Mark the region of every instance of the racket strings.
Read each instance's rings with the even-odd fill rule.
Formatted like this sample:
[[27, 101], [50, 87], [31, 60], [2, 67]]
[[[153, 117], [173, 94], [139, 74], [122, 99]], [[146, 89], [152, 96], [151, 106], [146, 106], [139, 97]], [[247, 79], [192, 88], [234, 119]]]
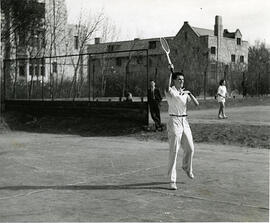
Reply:
[[164, 39], [166, 38], [160, 38], [160, 42], [162, 46], [162, 47], [164, 50], [165, 51], [168, 53], [170, 52], [170, 49], [168, 44], [166, 40]]

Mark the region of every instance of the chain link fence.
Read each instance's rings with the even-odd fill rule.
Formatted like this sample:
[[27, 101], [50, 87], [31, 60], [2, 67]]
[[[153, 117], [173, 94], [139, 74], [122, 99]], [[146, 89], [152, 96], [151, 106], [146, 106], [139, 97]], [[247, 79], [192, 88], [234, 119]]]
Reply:
[[134, 100], [142, 100], [147, 96], [148, 80], [148, 50], [128, 50], [130, 51], [109, 52], [59, 56], [44, 57], [36, 58], [21, 58], [4, 60], [3, 91], [3, 97], [8, 100], [15, 99], [42, 100], [78, 100], [101, 101], [124, 101], [128, 93], [132, 94]]

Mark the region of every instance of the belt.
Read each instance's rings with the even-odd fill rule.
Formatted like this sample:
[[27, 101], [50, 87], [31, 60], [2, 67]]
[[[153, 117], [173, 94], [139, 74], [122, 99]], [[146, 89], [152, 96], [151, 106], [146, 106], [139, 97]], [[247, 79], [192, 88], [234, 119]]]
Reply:
[[169, 114], [169, 116], [180, 117], [187, 117], [189, 115], [181, 115]]

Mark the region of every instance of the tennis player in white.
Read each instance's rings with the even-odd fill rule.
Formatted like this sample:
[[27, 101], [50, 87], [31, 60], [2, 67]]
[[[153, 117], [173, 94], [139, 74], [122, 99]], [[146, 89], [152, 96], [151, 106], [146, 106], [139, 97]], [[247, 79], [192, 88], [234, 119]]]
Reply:
[[223, 78], [222, 80], [220, 80], [219, 86], [217, 92], [217, 99], [219, 103], [220, 107], [219, 106], [218, 118], [221, 119], [225, 119], [228, 117], [225, 114], [225, 99], [227, 96], [226, 82]]
[[[197, 107], [199, 104], [196, 98], [192, 95], [190, 91], [184, 90], [184, 74], [179, 72], [174, 72], [170, 74], [167, 87], [166, 92], [165, 92], [168, 104], [169, 120], [167, 125], [169, 146], [170, 147], [169, 156], [168, 175], [170, 182], [170, 189], [176, 190], [177, 188], [176, 182], [177, 178], [176, 166], [177, 160], [177, 156], [180, 146], [182, 147], [184, 152], [183, 155], [182, 167], [185, 172], [189, 178], [193, 179], [194, 177], [192, 167], [192, 161], [194, 152], [194, 148], [193, 139], [190, 127], [187, 118], [187, 102], [192, 100]], [[172, 69], [173, 71], [173, 65], [171, 65]]]

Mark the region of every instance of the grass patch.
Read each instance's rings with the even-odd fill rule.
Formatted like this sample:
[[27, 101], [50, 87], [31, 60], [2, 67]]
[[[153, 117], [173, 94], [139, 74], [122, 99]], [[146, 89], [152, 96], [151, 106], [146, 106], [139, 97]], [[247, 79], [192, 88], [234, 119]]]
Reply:
[[5, 113], [4, 118], [10, 130], [17, 131], [37, 132], [42, 133], [68, 134], [75, 134], [83, 136], [119, 136], [124, 135], [131, 134], [139, 130], [138, 124], [128, 120], [124, 122], [119, 120], [111, 120], [99, 118], [69, 117], [55, 117], [49, 116], [37, 117], [17, 112]]
[[[194, 123], [190, 125], [193, 135], [194, 141], [196, 143], [205, 143], [244, 146], [254, 148], [259, 148], [270, 149], [270, 140], [269, 136], [270, 128], [269, 126], [261, 126], [245, 125], [244, 129], [241, 125], [230, 124], [202, 124]], [[149, 132], [143, 131], [137, 132], [129, 136], [135, 137], [140, 140], [148, 141], [149, 140], [167, 141], [168, 139], [166, 130], [160, 132], [149, 131]]]
[[[159, 132], [150, 131], [134, 122], [130, 120], [111, 120], [99, 118], [65, 117], [50, 117], [52, 116], [36, 117], [16, 112], [5, 113], [1, 120], [0, 129], [0, 133], [6, 132], [11, 130], [18, 131], [23, 131], [45, 133], [68, 134], [74, 134], [84, 136], [125, 136], [134, 137], [140, 140], [150, 140], [167, 141], [167, 131]], [[245, 125], [244, 127], [238, 124], [198, 123], [190, 123], [195, 143], [208, 143], [229, 145], [233, 145], [270, 149], [270, 142], [269, 138], [270, 126], [265, 126]], [[265, 105], [270, 105], [270, 97], [263, 97], [255, 98], [237, 99], [227, 99], [227, 107], [232, 106], [230, 107]], [[217, 108], [217, 102], [213, 100], [200, 101], [200, 109], [204, 109]], [[161, 110], [167, 109], [167, 103], [163, 101]], [[197, 109], [191, 106], [189, 109]]]
[[[10, 113], [5, 115], [5, 126], [4, 130], [46, 133], [65, 134], [74, 134], [84, 136], [123, 136], [134, 137], [140, 140], [146, 141], [151, 140], [164, 141], [164, 142], [168, 140], [166, 128], [161, 132], [150, 131], [130, 121], [116, 120], [109, 120], [98, 118], [93, 119], [89, 118], [69, 117], [64, 118], [47, 116], [38, 118], [20, 113]], [[245, 125], [245, 127], [235, 124], [216, 124], [194, 123], [190, 124], [193, 133], [194, 143], [208, 143], [229, 145], [233, 145], [270, 149], [270, 142], [269, 138], [270, 126], [263, 126]]]
[[[270, 105], [270, 98], [269, 96], [265, 96], [263, 97], [258, 97], [238, 98], [235, 99], [231, 98], [226, 99], [226, 107], [238, 107], [249, 106]], [[196, 110], [213, 109], [215, 108], [216, 110], [219, 106], [217, 100], [213, 99], [201, 100], [199, 100], [200, 105], [201, 106], [197, 107], [192, 103], [189, 103], [188, 106], [188, 110]], [[162, 101], [160, 110], [163, 112], [167, 112], [168, 110], [168, 106], [166, 101]]]

